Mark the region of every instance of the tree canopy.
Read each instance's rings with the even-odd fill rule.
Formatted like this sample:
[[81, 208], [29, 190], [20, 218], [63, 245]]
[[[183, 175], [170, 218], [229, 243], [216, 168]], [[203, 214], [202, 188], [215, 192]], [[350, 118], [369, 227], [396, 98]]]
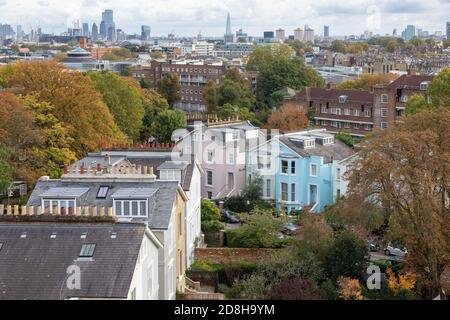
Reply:
[[180, 93], [181, 88], [178, 77], [176, 74], [167, 74], [157, 83], [159, 93], [168, 101], [169, 105], [173, 108], [176, 102], [180, 101], [181, 97], [179, 91]]
[[156, 139], [159, 143], [170, 143], [173, 131], [177, 129], [184, 128], [187, 126], [187, 122], [186, 115], [182, 111], [178, 110], [164, 110], [157, 114], [155, 118], [155, 125], [153, 134]]

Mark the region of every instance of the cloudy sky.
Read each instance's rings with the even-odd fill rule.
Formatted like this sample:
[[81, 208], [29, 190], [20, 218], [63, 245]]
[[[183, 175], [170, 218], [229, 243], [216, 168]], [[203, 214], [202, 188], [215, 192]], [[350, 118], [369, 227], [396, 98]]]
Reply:
[[0, 0], [0, 23], [21, 24], [26, 32], [32, 27], [42, 26], [44, 32], [59, 33], [72, 26], [74, 20], [99, 24], [103, 9], [114, 9], [116, 28], [122, 28], [128, 33], [140, 32], [140, 25], [144, 24], [152, 26], [152, 35], [165, 35], [172, 33], [181, 36], [195, 35], [199, 32], [206, 36], [219, 36], [225, 32], [226, 13], [230, 11], [232, 18], [232, 27], [234, 31], [240, 28], [252, 35], [261, 35], [263, 31], [282, 27], [291, 35], [295, 28], [307, 24], [316, 30], [318, 34], [322, 33], [324, 24], [330, 25], [331, 35], [360, 34], [367, 30], [380, 34], [391, 33], [395, 27], [400, 32], [408, 24], [413, 24], [422, 29], [432, 31], [445, 30], [445, 22], [450, 20], [450, 0], [242, 0], [72, 0]]

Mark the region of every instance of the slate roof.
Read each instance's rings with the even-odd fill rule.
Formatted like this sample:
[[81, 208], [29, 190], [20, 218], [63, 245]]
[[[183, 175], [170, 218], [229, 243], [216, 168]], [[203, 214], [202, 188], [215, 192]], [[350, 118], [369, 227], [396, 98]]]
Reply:
[[328, 100], [339, 101], [339, 96], [347, 96], [346, 102], [351, 102], [367, 104], [373, 104], [373, 93], [369, 91], [359, 90], [328, 89], [326, 88], [307, 88], [296, 94], [293, 99], [306, 100]]
[[354, 154], [354, 150], [339, 140], [335, 138], [335, 143], [330, 145], [322, 145], [316, 142], [314, 148], [306, 149], [302, 148], [302, 144], [298, 141], [295, 141], [295, 136], [288, 135], [280, 137], [280, 141], [298, 154], [303, 157], [307, 157], [316, 156], [324, 158], [324, 163], [330, 163], [333, 161], [337, 161], [345, 159], [353, 154]]
[[[46, 181], [38, 181], [28, 201], [27, 205], [36, 207], [41, 205], [41, 195], [53, 188], [87, 188], [89, 190], [77, 199], [77, 206], [87, 206], [110, 207], [114, 206], [112, 197], [119, 189], [130, 189], [143, 188], [148, 189], [148, 197], [150, 198], [149, 211], [149, 218], [132, 218], [135, 220], [148, 222], [149, 229], [167, 229], [171, 218], [173, 206], [177, 194], [178, 182], [165, 181], [147, 182], [138, 182], [140, 183], [121, 181], [98, 181], [52, 180]], [[103, 186], [109, 186], [109, 190], [105, 199], [97, 199], [98, 189]], [[152, 191], [156, 189], [156, 193]]]
[[403, 75], [388, 85], [388, 89], [407, 88], [412, 88], [419, 89], [422, 82], [431, 82], [434, 78], [434, 76], [424, 75]]
[[[2, 223], [0, 227], [0, 243], [4, 244], [0, 252], [0, 300], [45, 300], [58, 300], [72, 297], [87, 298], [126, 298], [129, 290], [139, 252], [146, 228], [144, 224], [105, 224], [101, 225], [87, 224], [68, 224], [56, 223], [34, 224], [12, 224]], [[81, 290], [69, 290], [66, 285], [67, 277], [67, 267], [75, 265], [81, 268]], [[93, 258], [78, 260], [82, 244], [96, 244]], [[87, 232], [86, 240], [81, 238], [83, 232]], [[113, 232], [118, 235], [115, 239], [110, 238]], [[19, 237], [26, 231], [26, 238]], [[49, 236], [56, 233], [55, 240]]]

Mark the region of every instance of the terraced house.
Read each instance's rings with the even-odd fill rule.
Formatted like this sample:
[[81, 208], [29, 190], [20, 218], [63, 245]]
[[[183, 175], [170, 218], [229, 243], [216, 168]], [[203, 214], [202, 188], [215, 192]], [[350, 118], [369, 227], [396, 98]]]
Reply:
[[[89, 215], [89, 211], [96, 217], [99, 213], [99, 208], [108, 208], [108, 215], [116, 219], [117, 223], [141, 224], [150, 231], [161, 244], [156, 257], [152, 265], [145, 268], [153, 269], [158, 275], [157, 295], [159, 299], [170, 300], [175, 298], [177, 292], [185, 292], [186, 247], [185, 242], [185, 209], [187, 198], [186, 194], [178, 181], [159, 181], [153, 171], [153, 167], [137, 165], [131, 165], [125, 157], [115, 157], [111, 160], [104, 156], [105, 162], [99, 162], [94, 166], [82, 164], [76, 164], [68, 168], [61, 179], [54, 180], [44, 177], [39, 180], [28, 202], [28, 206], [36, 208], [42, 214], [70, 216], [77, 215]], [[137, 286], [133, 297], [146, 297], [137, 291], [142, 290], [142, 286]], [[117, 250], [116, 255], [123, 254]]]
[[247, 169], [247, 182], [260, 176], [263, 184], [263, 198], [274, 202], [276, 207], [290, 213], [297, 210], [306, 209], [316, 213], [322, 212], [326, 206], [333, 204], [336, 197], [344, 196], [346, 189], [346, 184], [344, 177], [348, 162], [352, 159], [354, 153], [353, 149], [344, 144], [324, 129], [304, 131], [276, 136], [267, 142], [249, 151]]

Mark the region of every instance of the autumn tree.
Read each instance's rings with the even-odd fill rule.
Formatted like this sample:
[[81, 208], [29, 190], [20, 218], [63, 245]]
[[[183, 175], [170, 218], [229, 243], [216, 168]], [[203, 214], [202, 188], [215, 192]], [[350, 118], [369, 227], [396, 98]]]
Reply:
[[111, 72], [90, 72], [89, 75], [94, 82], [97, 89], [103, 96], [103, 101], [105, 102], [114, 118], [115, 122], [122, 131], [135, 141], [139, 140], [142, 127], [142, 122], [144, 115], [144, 108], [138, 85], [133, 86], [123, 78], [116, 74]]
[[436, 76], [431, 83], [429, 89], [429, 93], [432, 99], [432, 103], [436, 106], [440, 106], [450, 108], [450, 67], [447, 67]]
[[298, 131], [307, 127], [308, 121], [306, 114], [302, 109], [296, 106], [288, 104], [283, 106], [280, 110], [273, 112], [269, 118], [267, 123], [265, 126], [266, 129], [277, 129], [281, 132], [289, 132]]
[[415, 276], [410, 272], [406, 272], [397, 276], [394, 273], [391, 268], [387, 268], [386, 271], [386, 277], [388, 288], [392, 291], [394, 295], [398, 295], [401, 291], [405, 291], [414, 289], [416, 282]]
[[274, 284], [271, 289], [267, 294], [266, 298], [270, 300], [322, 300], [322, 295], [320, 291], [312, 281], [306, 278], [295, 278], [293, 279], [287, 279], [279, 283]]
[[398, 78], [398, 75], [389, 73], [385, 74], [375, 74], [377, 75], [365, 74], [359, 78], [355, 80], [351, 80], [344, 82], [337, 86], [338, 89], [364, 90], [368, 91], [372, 90], [373, 86], [378, 85], [384, 85], [388, 84]]
[[363, 300], [364, 298], [362, 294], [362, 289], [360, 284], [358, 280], [347, 277], [340, 277], [337, 281], [339, 288], [339, 297], [344, 300]]
[[102, 95], [97, 91], [93, 82], [88, 75], [77, 72], [65, 70], [64, 66], [54, 61], [35, 61], [31, 62], [19, 62], [8, 65], [0, 70], [0, 76], [6, 80], [8, 87], [12, 87], [17, 93], [25, 95], [33, 95], [40, 102], [46, 102], [55, 107], [53, 114], [67, 129], [72, 140], [71, 149], [80, 157], [84, 156], [86, 152], [96, 150], [102, 142], [125, 141], [125, 136], [116, 125], [108, 108], [102, 99]]
[[203, 92], [203, 98], [207, 106], [207, 109], [208, 113], [214, 113], [218, 102], [217, 93], [217, 86], [215, 82], [211, 80], [210, 82], [209, 80]]
[[133, 53], [133, 52], [126, 48], [116, 48], [111, 50], [111, 52], [104, 54], [102, 58], [103, 60], [116, 61], [120, 61], [129, 60], [137, 57], [137, 54]]
[[178, 76], [175, 74], [167, 74], [157, 83], [159, 93], [168, 101], [169, 105], [173, 108], [176, 102], [180, 101], [181, 98], [180, 93], [181, 87], [180, 85]]
[[446, 108], [438, 108], [431, 110], [426, 110], [405, 118], [404, 122], [391, 129], [376, 132], [363, 143], [357, 159], [352, 165], [349, 188], [347, 198], [353, 202], [380, 208], [388, 213], [389, 234], [401, 238], [408, 249], [407, 262], [417, 276], [418, 285], [427, 289], [428, 297], [435, 297], [441, 290], [441, 276], [445, 268], [449, 264], [450, 230], [448, 225], [449, 217], [448, 200], [449, 196], [450, 148], [450, 131], [447, 126], [450, 121], [450, 110]]
[[10, 184], [12, 181], [12, 169], [9, 163], [9, 159], [11, 154], [11, 151], [5, 145], [1, 144], [0, 145], [0, 192], [4, 192], [5, 191], [9, 188]]

